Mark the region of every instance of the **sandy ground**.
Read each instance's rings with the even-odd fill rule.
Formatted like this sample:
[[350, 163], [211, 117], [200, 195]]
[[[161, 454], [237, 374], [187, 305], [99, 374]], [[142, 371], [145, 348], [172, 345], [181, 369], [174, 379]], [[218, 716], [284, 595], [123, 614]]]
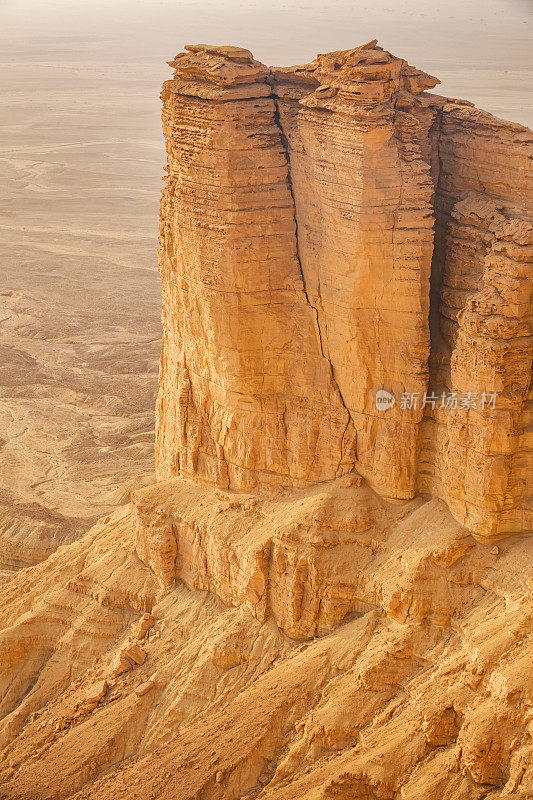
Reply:
[[130, 82], [130, 91], [124, 91], [119, 77], [110, 88], [106, 68], [60, 62], [36, 64], [18, 61], [2, 65], [4, 87], [0, 97], [0, 172], [1, 176], [0, 233], [0, 568], [10, 569], [43, 559], [54, 547], [83, 533], [97, 517], [127, 499], [129, 484], [136, 484], [153, 469], [153, 419], [160, 337], [160, 303], [156, 261], [157, 211], [162, 157], [156, 103], [150, 103], [146, 79]]

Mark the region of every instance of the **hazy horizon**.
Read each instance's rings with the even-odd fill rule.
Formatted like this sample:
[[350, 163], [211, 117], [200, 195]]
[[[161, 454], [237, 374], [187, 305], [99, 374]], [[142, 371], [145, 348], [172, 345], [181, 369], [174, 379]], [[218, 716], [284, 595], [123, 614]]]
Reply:
[[[41, 64], [46, 71], [45, 63], [79, 64], [139, 64], [140, 76], [152, 79], [154, 108], [158, 105], [158, 86], [170, 74], [166, 63], [188, 43], [201, 42], [238, 44], [252, 50], [256, 58], [270, 65], [304, 63], [320, 52], [351, 47], [373, 38], [390, 51], [442, 79], [441, 93], [466, 98], [494, 114], [531, 126], [533, 122], [532, 82], [533, 74], [532, 8], [526, 0], [451, 0], [438, 6], [428, 0], [404, 0], [398, 3], [387, 0], [353, 2], [337, 0], [325, 6], [317, 2], [288, 3], [281, 0], [253, 0], [244, 7], [235, 2], [146, 0], [133, 2], [92, 0], [80, 6], [57, 0], [46, 2], [4, 0], [0, 5], [0, 38], [4, 64]], [[127, 84], [122, 74], [109, 72], [108, 84]], [[4, 76], [4, 90], [9, 87], [9, 71]]]

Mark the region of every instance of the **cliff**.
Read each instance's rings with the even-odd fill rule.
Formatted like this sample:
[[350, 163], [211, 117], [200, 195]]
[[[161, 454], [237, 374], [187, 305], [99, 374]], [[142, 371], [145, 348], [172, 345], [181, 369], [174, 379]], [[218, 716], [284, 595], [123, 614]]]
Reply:
[[156, 432], [157, 484], [134, 491], [131, 503], [101, 520], [81, 539], [59, 549], [44, 562], [11, 576], [0, 589], [0, 798], [8, 800], [270, 800], [427, 800], [528, 800], [533, 794], [530, 658], [533, 632], [531, 520], [527, 494], [531, 468], [531, 261], [533, 257], [531, 181], [532, 133], [458, 101], [427, 93], [438, 81], [370, 43], [352, 50], [321, 55], [309, 65], [269, 70], [243, 48], [190, 46], [173, 61], [174, 77], [163, 88], [163, 123], [169, 163], [161, 206], [160, 264], [164, 328]]
[[[533, 255], [531, 184], [532, 134], [525, 128], [498, 120], [462, 101], [451, 101], [425, 92], [439, 82], [371, 43], [352, 50], [322, 55], [309, 65], [270, 71], [241, 49], [193, 47], [173, 60], [174, 76], [163, 88], [163, 125], [168, 154], [167, 177], [161, 208], [160, 270], [162, 279], [164, 336], [157, 420], [157, 475], [199, 477], [226, 488], [249, 490], [266, 485], [306, 486], [357, 470], [383, 498], [409, 499], [421, 492], [444, 498], [457, 520], [484, 537], [533, 528], [525, 477], [533, 470], [528, 432], [531, 412], [531, 266]], [[381, 389], [394, 396], [394, 406], [380, 408], [375, 399]]]

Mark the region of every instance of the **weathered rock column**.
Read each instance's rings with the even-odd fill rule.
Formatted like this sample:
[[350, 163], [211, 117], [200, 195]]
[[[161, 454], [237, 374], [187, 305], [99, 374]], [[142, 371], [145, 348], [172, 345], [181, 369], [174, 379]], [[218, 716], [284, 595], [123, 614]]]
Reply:
[[163, 124], [168, 156], [167, 176], [161, 207], [160, 271], [163, 287], [163, 344], [158, 407], [156, 457], [159, 477], [195, 475], [234, 488], [252, 488], [257, 482], [302, 485], [330, 478], [354, 468], [354, 434], [349, 415], [332, 378], [330, 362], [322, 355], [316, 316], [305, 295], [297, 251], [294, 205], [289, 186], [287, 160], [265, 67], [243, 49], [196, 46], [176, 57], [174, 78], [163, 88]]
[[[246, 491], [260, 485], [305, 486], [357, 470], [380, 495], [402, 500], [423, 492], [443, 498], [460, 522], [483, 537], [532, 529], [533, 519], [530, 491], [532, 394], [531, 276], [533, 216], [530, 186], [533, 136], [526, 128], [496, 119], [463, 101], [453, 101], [425, 92], [439, 81], [378, 47], [374, 41], [353, 49], [320, 55], [310, 64], [270, 71], [243, 48], [194, 46], [171, 62], [176, 74], [163, 88], [163, 123], [168, 155], [167, 177], [161, 207], [160, 269], [163, 287], [163, 344], [157, 417], [156, 467], [160, 478], [183, 475]], [[495, 408], [463, 407], [461, 397], [497, 393]], [[375, 405], [379, 389], [391, 393], [396, 403], [385, 409]], [[459, 398], [456, 407], [441, 402], [447, 396]]]
[[[357, 468], [381, 494], [397, 498], [409, 498], [416, 492], [418, 424], [423, 414], [420, 405], [410, 410], [401, 409], [400, 399], [403, 392], [423, 394], [428, 384], [429, 328], [429, 283], [433, 242], [433, 191], [427, 133], [435, 114], [421, 93], [439, 82], [379, 48], [374, 41], [355, 49], [320, 55], [309, 65], [275, 70], [272, 81], [280, 111], [280, 121], [288, 139], [293, 190], [296, 203], [300, 259], [310, 301], [317, 309], [324, 349], [331, 362], [334, 375], [357, 432]], [[396, 396], [396, 406], [382, 411], [375, 406], [376, 392], [382, 388]]]

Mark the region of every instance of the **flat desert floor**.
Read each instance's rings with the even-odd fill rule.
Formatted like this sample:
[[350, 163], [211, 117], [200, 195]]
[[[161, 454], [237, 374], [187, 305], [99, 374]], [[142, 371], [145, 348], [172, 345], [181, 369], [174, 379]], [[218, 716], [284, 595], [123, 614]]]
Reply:
[[151, 82], [115, 74], [111, 85], [106, 67], [67, 63], [41, 63], [16, 61], [2, 64], [0, 151], [1, 196], [0, 211], [0, 569], [8, 570], [41, 560], [52, 550], [85, 532], [95, 519], [128, 499], [129, 488], [150, 477], [153, 466], [153, 425], [160, 337], [160, 301], [156, 259], [157, 207], [161, 182], [162, 147], [158, 134], [157, 103], [150, 102]]
[[352, 46], [378, 35], [382, 45], [442, 79], [441, 93], [468, 99], [500, 116], [533, 125], [531, 47], [522, 21], [527, 9], [520, 1], [494, 5], [453, 3], [440, 11], [442, 20], [423, 12], [424, 3], [404, 3], [387, 12], [386, 3], [333, 3], [324, 8], [281, 4], [275, 13], [260, 2], [228, 13], [227, 3], [95, 3], [82, 4], [5, 3], [0, 10], [1, 45], [0, 126], [0, 574], [40, 561], [60, 545], [80, 536], [99, 517], [127, 500], [131, 488], [152, 479], [154, 414], [160, 334], [160, 300], [156, 261], [157, 213], [164, 157], [159, 118], [159, 87], [170, 73], [165, 64], [187, 41], [225, 41], [249, 47], [266, 63], [296, 63], [311, 59], [316, 52]]

